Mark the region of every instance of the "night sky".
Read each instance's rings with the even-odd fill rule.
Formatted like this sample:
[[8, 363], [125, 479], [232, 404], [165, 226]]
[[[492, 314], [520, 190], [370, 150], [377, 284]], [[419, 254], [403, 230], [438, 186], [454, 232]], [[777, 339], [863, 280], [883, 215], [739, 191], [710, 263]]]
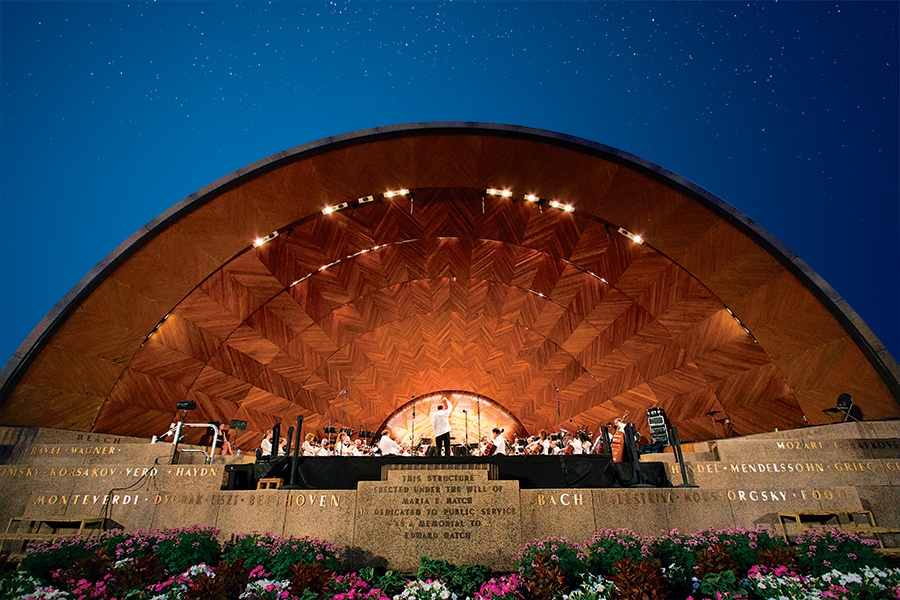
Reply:
[[820, 274], [857, 311], [896, 358], [900, 355], [900, 134], [898, 86], [898, 2], [658, 2], [457, 2], [445, 3], [303, 2], [0, 2], [2, 78], [2, 197], [0, 201], [0, 366], [44, 316], [95, 265], [144, 224], [196, 190], [265, 156], [325, 137], [377, 126], [430, 121], [470, 121], [520, 125], [578, 136], [627, 151], [684, 177], [750, 216]]

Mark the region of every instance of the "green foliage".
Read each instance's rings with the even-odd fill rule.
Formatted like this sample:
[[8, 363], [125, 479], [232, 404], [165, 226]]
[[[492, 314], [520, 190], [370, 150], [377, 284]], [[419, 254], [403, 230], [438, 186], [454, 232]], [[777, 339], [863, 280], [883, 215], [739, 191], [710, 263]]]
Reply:
[[697, 564], [695, 568], [695, 572], [699, 577], [703, 578], [710, 574], [719, 574], [726, 571], [732, 572], [732, 576], [737, 576], [739, 567], [737, 562], [723, 544], [713, 544], [715, 545], [700, 549], [697, 555]]
[[394, 600], [458, 600], [458, 596], [454, 593], [440, 580], [423, 581], [419, 579], [408, 581], [402, 592]]
[[[220, 555], [214, 529], [190, 528], [125, 535], [122, 531], [31, 546], [19, 572], [0, 575], [0, 598], [42, 597], [145, 600], [149, 598], [223, 600], [239, 597], [263, 600], [386, 600], [395, 596], [403, 600], [451, 600], [458, 597], [485, 600], [579, 600], [693, 598], [754, 598], [833, 597], [878, 598], [895, 597], [900, 587], [900, 570], [883, 570], [884, 559], [874, 551], [874, 543], [837, 529], [809, 531], [798, 536], [797, 557], [775, 534], [762, 530], [712, 529], [685, 536], [676, 532], [643, 540], [628, 530], [599, 532], [582, 548], [559, 537], [526, 543], [515, 560], [516, 574], [491, 579], [491, 570], [483, 566], [457, 566], [443, 559], [421, 558], [416, 581], [382, 567], [369, 567], [344, 575], [334, 573], [340, 565], [337, 548], [326, 542], [253, 534], [228, 544], [217, 567], [211, 567]], [[606, 578], [588, 573], [588, 565], [612, 573]], [[744, 565], [753, 559], [757, 563], [745, 571]], [[609, 558], [618, 555], [623, 557], [610, 565]]]
[[274, 579], [287, 579], [291, 574], [291, 568], [298, 564], [321, 564], [325, 569], [334, 570], [340, 566], [337, 547], [328, 542], [307, 538], [279, 538], [269, 534], [240, 535], [233, 544], [228, 544], [221, 555], [224, 560], [232, 561], [243, 556], [246, 565], [253, 567], [261, 565], [269, 572]]
[[386, 596], [391, 597], [395, 596], [401, 593], [407, 582], [407, 577], [403, 574], [395, 571], [372, 567], [367, 567], [359, 570], [358, 576], [375, 588], [380, 588]]
[[796, 538], [795, 556], [800, 567], [817, 576], [835, 570], [845, 573], [857, 573], [867, 566], [882, 569], [886, 566], [883, 557], [876, 552], [877, 542], [863, 539], [858, 536], [835, 527], [827, 527], [803, 531]]
[[662, 600], [667, 597], [668, 593], [665, 587], [658, 561], [648, 559], [633, 561], [630, 557], [626, 557], [615, 565], [616, 574], [610, 578], [615, 586], [612, 597], [618, 600]]
[[656, 537], [649, 542], [648, 547], [650, 554], [660, 561], [662, 574], [669, 588], [679, 597], [686, 597], [692, 588], [692, 580], [695, 567], [697, 563], [696, 547], [689, 543], [690, 537], [675, 531]]
[[527, 544], [521, 549], [513, 563], [521, 575], [527, 580], [529, 589], [538, 600], [548, 600], [568, 592], [580, 585], [583, 574], [587, 572], [585, 557], [580, 547], [564, 538], [551, 537], [546, 540], [536, 540]]
[[615, 564], [626, 557], [636, 561], [641, 560], [647, 548], [640, 537], [631, 530], [623, 529], [617, 530], [606, 529], [595, 532], [583, 550], [587, 556], [588, 566], [591, 573], [607, 576], [615, 574]]
[[6, 572], [0, 575], [0, 598], [4, 599], [23, 598], [33, 594], [41, 586], [41, 582], [24, 571], [18, 571]]
[[93, 554], [93, 549], [86, 544], [84, 539], [78, 538], [73, 538], [69, 540], [59, 540], [54, 543], [29, 546], [27, 553], [20, 564], [19, 568], [40, 581], [49, 582], [54, 571], [72, 566], [79, 561], [87, 559]]
[[438, 579], [443, 581], [452, 592], [463, 598], [473, 597], [483, 582], [491, 577], [492, 572], [489, 567], [478, 565], [466, 565], [458, 567], [443, 559], [431, 559], [427, 557], [421, 557], [417, 575], [418, 579], [424, 580], [429, 579]]
[[746, 574], [750, 567], [759, 562], [758, 558], [759, 552], [771, 552], [777, 549], [786, 549], [787, 545], [783, 538], [773, 530], [763, 527], [759, 527], [754, 530], [742, 528], [727, 528], [723, 530], [708, 530], [701, 533], [710, 538], [713, 543], [718, 543], [725, 547], [736, 563], [736, 575], [740, 577]]
[[213, 566], [219, 561], [220, 547], [216, 538], [219, 531], [213, 528], [197, 527], [190, 528], [162, 531], [157, 534], [154, 551], [161, 559], [170, 573], [181, 573], [195, 565], [203, 563]]
[[615, 586], [611, 581], [607, 580], [602, 576], [589, 573], [584, 576], [580, 586], [568, 594], [564, 595], [562, 600], [608, 600], [612, 598], [615, 592]]
[[722, 570], [724, 571], [710, 573], [703, 577], [698, 590], [700, 593], [712, 596], [715, 596], [717, 592], [726, 592], [733, 593], [739, 591], [738, 581], [733, 570]]

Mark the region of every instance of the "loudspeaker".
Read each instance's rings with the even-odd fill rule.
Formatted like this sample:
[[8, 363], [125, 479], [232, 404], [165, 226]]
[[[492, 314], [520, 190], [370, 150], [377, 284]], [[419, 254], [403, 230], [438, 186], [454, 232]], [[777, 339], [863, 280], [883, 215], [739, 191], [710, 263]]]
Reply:
[[664, 410], [658, 407], [652, 407], [647, 410], [648, 423], [651, 433], [651, 443], [655, 444], [659, 443], [667, 446], [671, 445], [670, 435], [669, 431], [670, 425]]

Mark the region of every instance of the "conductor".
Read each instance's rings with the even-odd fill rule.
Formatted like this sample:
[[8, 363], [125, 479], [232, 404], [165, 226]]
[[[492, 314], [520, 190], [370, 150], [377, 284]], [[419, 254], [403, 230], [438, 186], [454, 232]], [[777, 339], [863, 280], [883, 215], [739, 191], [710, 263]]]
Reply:
[[433, 410], [431, 417], [436, 446], [437, 456], [441, 456], [441, 449], [445, 447], [445, 455], [450, 457], [450, 434], [451, 428], [449, 420], [453, 407], [448, 398], [445, 396], [441, 398], [436, 410]]

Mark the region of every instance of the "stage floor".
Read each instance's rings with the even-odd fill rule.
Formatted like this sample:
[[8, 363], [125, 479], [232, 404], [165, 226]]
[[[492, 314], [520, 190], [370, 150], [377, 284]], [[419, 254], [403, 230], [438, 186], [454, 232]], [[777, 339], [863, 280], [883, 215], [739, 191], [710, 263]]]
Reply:
[[[496, 466], [500, 480], [518, 480], [521, 489], [594, 488], [630, 487], [641, 484], [657, 487], [670, 487], [663, 463], [640, 463], [640, 475], [636, 474], [633, 463], [613, 463], [603, 455], [558, 455], [550, 456], [435, 457], [299, 457], [295, 484], [303, 489], [356, 489], [358, 481], [381, 481], [384, 465], [443, 465], [490, 464]], [[267, 463], [227, 465], [228, 480], [225, 489], [234, 490], [256, 489], [256, 483], [260, 478], [281, 477], [287, 485], [290, 481], [289, 458], [281, 456]]]

